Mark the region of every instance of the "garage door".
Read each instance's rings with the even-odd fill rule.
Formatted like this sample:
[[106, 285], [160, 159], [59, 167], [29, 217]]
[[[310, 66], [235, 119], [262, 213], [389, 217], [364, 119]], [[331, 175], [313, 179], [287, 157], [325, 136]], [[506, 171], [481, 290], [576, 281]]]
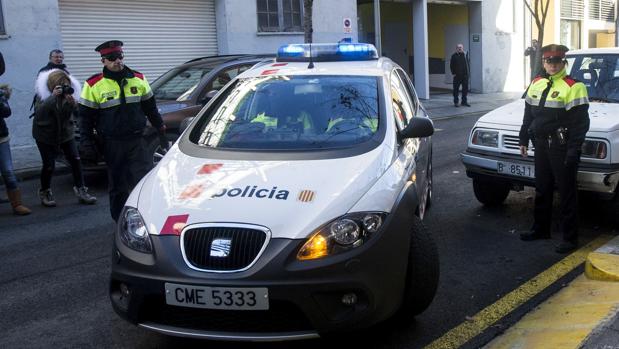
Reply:
[[215, 18], [215, 0], [134, 0], [130, 1], [108, 0], [59, 0], [60, 20], [62, 39], [62, 48], [65, 54], [65, 63], [70, 71], [82, 82], [91, 75], [101, 71], [102, 67], [99, 55], [93, 50], [97, 45], [107, 40], [117, 39], [124, 42], [125, 60], [126, 65], [145, 74], [150, 82], [174, 66], [193, 58], [217, 54], [217, 42]]

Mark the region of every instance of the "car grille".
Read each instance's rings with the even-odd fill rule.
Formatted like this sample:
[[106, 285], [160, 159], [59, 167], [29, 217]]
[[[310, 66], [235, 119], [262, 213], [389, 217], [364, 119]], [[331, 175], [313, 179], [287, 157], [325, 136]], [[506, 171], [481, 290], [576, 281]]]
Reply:
[[[508, 150], [514, 150], [518, 152], [519, 152], [519, 135], [515, 135], [503, 134], [503, 141], [502, 143], [503, 149]], [[534, 151], [534, 147], [530, 144], [530, 150]]]
[[192, 266], [201, 270], [218, 271], [236, 271], [241, 270], [249, 266], [258, 256], [266, 240], [267, 236], [265, 232], [261, 230], [235, 227], [203, 227], [190, 229], [184, 233], [183, 245], [187, 262]]
[[295, 304], [285, 301], [270, 300], [269, 310], [258, 310], [254, 311], [244, 310], [224, 310], [202, 309], [166, 305], [164, 297], [148, 297], [141, 308], [140, 322], [146, 322], [151, 321], [159, 324], [197, 330], [231, 332], [254, 332], [259, 333], [305, 331], [313, 330], [313, 326], [303, 312]]

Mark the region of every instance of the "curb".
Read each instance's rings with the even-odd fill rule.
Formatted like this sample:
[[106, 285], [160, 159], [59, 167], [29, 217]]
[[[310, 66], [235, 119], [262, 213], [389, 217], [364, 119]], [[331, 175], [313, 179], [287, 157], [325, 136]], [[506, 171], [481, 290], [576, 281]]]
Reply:
[[585, 264], [585, 274], [590, 280], [611, 281], [619, 282], [619, 235], [588, 255]]

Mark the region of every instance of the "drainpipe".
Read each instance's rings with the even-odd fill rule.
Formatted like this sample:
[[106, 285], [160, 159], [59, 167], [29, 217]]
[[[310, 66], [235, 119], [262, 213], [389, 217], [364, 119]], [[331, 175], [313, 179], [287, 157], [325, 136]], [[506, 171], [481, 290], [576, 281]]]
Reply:
[[381, 33], [380, 9], [380, 0], [374, 0], [374, 13], [375, 35], [375, 46], [378, 52], [379, 56], [382, 56]]

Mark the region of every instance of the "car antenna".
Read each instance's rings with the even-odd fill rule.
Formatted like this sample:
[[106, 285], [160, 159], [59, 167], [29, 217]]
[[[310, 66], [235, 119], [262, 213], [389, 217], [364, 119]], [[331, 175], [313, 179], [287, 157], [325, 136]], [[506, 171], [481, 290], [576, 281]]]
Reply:
[[310, 53], [308, 69], [313, 69], [314, 67], [314, 65], [312, 57], [312, 43], [310, 40], [309, 45], [309, 49]]

